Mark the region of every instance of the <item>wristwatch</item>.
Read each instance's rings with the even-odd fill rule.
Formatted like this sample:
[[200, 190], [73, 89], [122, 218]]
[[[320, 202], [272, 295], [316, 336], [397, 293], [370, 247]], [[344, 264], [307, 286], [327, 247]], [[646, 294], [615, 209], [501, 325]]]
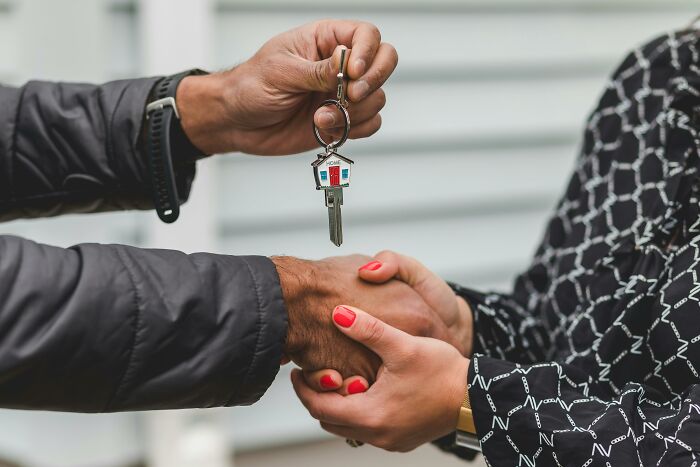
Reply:
[[476, 433], [472, 410], [469, 397], [469, 388], [467, 387], [462, 405], [461, 404], [456, 433], [455, 444], [458, 446], [467, 448], [478, 451], [481, 451], [480, 443]]
[[175, 170], [180, 164], [191, 163], [204, 155], [190, 142], [180, 124], [180, 117], [175, 99], [178, 86], [183, 79], [189, 76], [208, 74], [200, 69], [193, 69], [161, 79], [156, 85], [153, 92], [153, 100], [146, 106], [146, 152], [150, 172], [154, 206], [159, 217], [164, 223], [172, 223], [179, 217], [180, 209], [180, 201], [175, 174]]

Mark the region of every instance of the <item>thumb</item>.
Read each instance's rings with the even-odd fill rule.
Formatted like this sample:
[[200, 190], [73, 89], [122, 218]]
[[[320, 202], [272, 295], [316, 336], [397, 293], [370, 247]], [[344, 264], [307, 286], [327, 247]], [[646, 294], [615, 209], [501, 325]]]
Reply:
[[435, 275], [421, 263], [416, 259], [389, 250], [385, 250], [378, 253], [374, 256], [374, 260], [361, 267], [358, 271], [359, 277], [367, 282], [380, 283], [396, 278], [412, 287], [420, 287], [425, 286], [430, 287], [435, 285]]
[[[337, 75], [340, 69], [340, 60], [342, 49], [348, 49], [344, 46], [338, 46], [330, 58], [317, 61], [304, 61], [302, 65], [302, 76], [299, 84], [302, 90], [318, 92], [334, 92], [337, 88]], [[350, 55], [348, 50], [345, 55], [345, 63], [343, 69], [347, 68], [347, 61]]]
[[358, 308], [346, 306], [337, 306], [333, 312], [333, 320], [336, 326], [342, 333], [373, 351], [381, 358], [386, 366], [398, 350], [414, 337], [402, 331], [389, 325]]

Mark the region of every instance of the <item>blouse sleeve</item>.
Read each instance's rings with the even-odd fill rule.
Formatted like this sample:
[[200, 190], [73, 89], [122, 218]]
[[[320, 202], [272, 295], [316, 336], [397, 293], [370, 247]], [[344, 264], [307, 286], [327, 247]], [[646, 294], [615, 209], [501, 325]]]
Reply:
[[580, 369], [555, 363], [525, 365], [477, 355], [472, 361], [469, 374], [469, 389], [475, 421], [483, 452], [492, 465], [552, 466], [571, 465], [612, 465], [616, 466], [641, 465], [690, 466], [700, 462], [700, 384], [692, 385], [683, 393], [681, 405], [671, 404], [650, 387], [637, 384], [627, 384], [615, 398], [598, 398]]

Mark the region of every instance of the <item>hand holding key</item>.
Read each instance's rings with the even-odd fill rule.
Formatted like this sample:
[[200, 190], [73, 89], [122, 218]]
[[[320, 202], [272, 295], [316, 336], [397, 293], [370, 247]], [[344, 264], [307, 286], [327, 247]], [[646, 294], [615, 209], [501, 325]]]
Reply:
[[307, 24], [272, 38], [249, 60], [230, 70], [206, 76], [187, 77], [178, 88], [177, 100], [184, 130], [194, 145], [207, 154], [238, 151], [261, 155], [293, 154], [311, 149], [316, 145], [313, 135], [308, 129], [312, 119], [323, 131], [344, 128], [340, 110], [326, 107], [316, 110], [321, 101], [336, 96], [337, 75], [342, 47], [348, 48], [347, 67], [347, 97], [351, 103], [348, 112], [354, 123], [348, 138], [362, 138], [375, 133], [381, 125], [379, 113], [385, 103], [385, 95], [381, 88], [396, 67], [399, 58], [391, 44], [381, 42], [381, 34], [375, 26], [365, 22], [345, 20], [323, 20]]

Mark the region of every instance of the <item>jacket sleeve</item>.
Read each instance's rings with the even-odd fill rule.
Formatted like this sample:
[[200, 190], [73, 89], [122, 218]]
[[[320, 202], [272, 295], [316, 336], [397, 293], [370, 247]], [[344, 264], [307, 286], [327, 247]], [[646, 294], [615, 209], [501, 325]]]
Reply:
[[278, 371], [286, 336], [287, 318], [277, 272], [272, 262], [265, 257], [238, 257], [200, 253], [188, 255], [176, 251], [140, 249], [126, 246], [87, 244], [61, 249], [10, 236], [0, 236], [0, 406], [6, 408], [98, 412], [205, 407], [251, 404], [261, 397]]
[[[31, 82], [20, 88], [0, 86], [0, 222], [18, 218], [53, 216], [67, 213], [152, 208], [152, 196], [148, 166], [140, 141], [145, 109], [150, 93], [158, 78], [114, 81], [101, 85]], [[181, 157], [174, 161], [177, 183], [182, 202], [186, 201], [195, 171], [194, 158]]]

